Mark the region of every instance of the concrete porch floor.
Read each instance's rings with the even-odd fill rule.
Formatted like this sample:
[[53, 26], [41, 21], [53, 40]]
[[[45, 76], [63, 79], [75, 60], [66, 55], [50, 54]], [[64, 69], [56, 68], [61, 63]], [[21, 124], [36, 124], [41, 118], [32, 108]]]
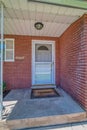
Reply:
[[59, 91], [60, 97], [52, 98], [48, 98], [34, 99], [30, 99], [31, 90], [29, 89], [13, 90], [4, 98], [4, 102], [3, 103], [5, 107], [5, 109], [3, 112], [3, 121], [5, 121], [7, 125], [8, 125], [10, 129], [17, 129], [26, 128], [42, 126], [54, 125], [58, 124], [69, 123], [73, 122], [84, 121], [86, 118], [86, 113], [71, 97], [61, 89], [59, 88], [57, 89], [58, 93]]

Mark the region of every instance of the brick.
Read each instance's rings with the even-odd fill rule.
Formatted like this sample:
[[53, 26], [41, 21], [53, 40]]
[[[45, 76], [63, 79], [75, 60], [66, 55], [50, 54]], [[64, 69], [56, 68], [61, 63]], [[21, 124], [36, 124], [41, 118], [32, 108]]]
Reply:
[[87, 53], [87, 20], [87, 15], [83, 15], [83, 16], [71, 25], [63, 34], [60, 38], [59, 40], [60, 42], [60, 54], [61, 58], [60, 63], [60, 86], [66, 91], [76, 100], [80, 103], [85, 110], [87, 110], [87, 93], [86, 95], [87, 89], [87, 81], [86, 83], [87, 77], [87, 57], [86, 59]]
[[4, 81], [5, 81], [7, 85], [7, 89], [12, 89], [27, 88], [31, 88], [32, 82], [31, 84], [32, 80], [32, 70], [31, 66], [32, 58], [31, 60], [32, 54], [32, 40], [50, 40], [55, 41], [55, 47], [57, 51], [55, 51], [55, 57], [56, 61], [55, 59], [56, 65], [55, 69], [56, 75], [55, 73], [56, 80], [56, 84], [59, 85], [59, 53], [58, 48], [59, 50], [58, 38], [46, 37], [34, 37], [28, 36], [12, 35], [6, 35], [3, 37], [8, 38], [14, 38], [15, 40], [15, 57], [19, 57], [23, 56], [25, 57], [24, 60], [19, 60], [15, 59], [15, 62], [4, 62]]

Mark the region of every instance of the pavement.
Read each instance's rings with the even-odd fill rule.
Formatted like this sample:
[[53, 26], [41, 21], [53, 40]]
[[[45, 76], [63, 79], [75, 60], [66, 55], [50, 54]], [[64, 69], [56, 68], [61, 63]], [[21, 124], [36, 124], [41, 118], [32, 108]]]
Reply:
[[[38, 130], [45, 130], [43, 129], [51, 130], [51, 129], [55, 130], [57, 129], [62, 130], [63, 128], [58, 125], [59, 126], [52, 126], [52, 125], [68, 123], [82, 121], [86, 119], [86, 113], [80, 105], [75, 101], [64, 91], [60, 88], [57, 88], [57, 90], [60, 96], [58, 97], [50, 98], [32, 99], [31, 98], [31, 90], [29, 89], [21, 89], [13, 90], [4, 98], [4, 102], [3, 103], [5, 107], [5, 109], [3, 112], [3, 121], [6, 121], [9, 127], [9, 128], [13, 130], [26, 128], [33, 130], [33, 129]], [[71, 128], [73, 128], [73, 124], [69, 124], [69, 125], [67, 128], [71, 130]], [[85, 128], [84, 125], [80, 125], [80, 127]], [[39, 126], [50, 126], [48, 127], [40, 127], [39, 129]], [[75, 125], [74, 127], [79, 127], [79, 125]], [[36, 127], [38, 128], [33, 128], [31, 129], [31, 127]], [[66, 130], [66, 129], [65, 124], [64, 129]]]

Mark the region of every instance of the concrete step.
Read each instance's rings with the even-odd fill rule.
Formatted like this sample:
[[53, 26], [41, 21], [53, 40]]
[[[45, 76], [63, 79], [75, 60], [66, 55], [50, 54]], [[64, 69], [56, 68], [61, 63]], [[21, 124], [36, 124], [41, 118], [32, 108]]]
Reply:
[[7, 125], [8, 125], [10, 129], [14, 129], [18, 130], [16, 129], [30, 128], [35, 127], [46, 126], [53, 125], [62, 124], [75, 122], [84, 121], [86, 118], [86, 112], [82, 112], [82, 113], [66, 114], [64, 115], [46, 116], [42, 117], [30, 118], [23, 119], [13, 120], [7, 120]]
[[3, 103], [5, 107], [5, 109], [3, 112], [3, 120], [4, 118], [7, 124], [11, 130], [13, 129], [15, 130], [19, 129], [36, 127], [45, 126], [61, 124], [68, 123], [83, 121], [86, 119], [86, 113], [80, 105], [76, 102], [64, 91], [60, 88], [56, 88], [60, 96], [59, 97], [47, 98], [43, 98], [31, 99], [30, 96], [30, 90], [26, 89], [27, 90], [17, 90], [11, 91], [5, 99]]
[[32, 89], [45, 88], [56, 88], [56, 85], [54, 84], [50, 84], [48, 85], [32, 85]]

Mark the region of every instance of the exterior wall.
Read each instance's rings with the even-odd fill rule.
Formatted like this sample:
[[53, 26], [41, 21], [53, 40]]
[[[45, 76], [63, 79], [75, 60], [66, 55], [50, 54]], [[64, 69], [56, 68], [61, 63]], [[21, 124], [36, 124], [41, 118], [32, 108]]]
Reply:
[[[56, 65], [55, 69], [56, 67], [55, 73], [56, 71], [56, 83], [58, 86], [59, 82], [59, 61], [58, 57], [59, 57], [58, 47], [59, 49], [58, 38], [42, 37], [38, 37], [24, 36], [10, 35], [6, 35], [5, 38], [14, 38], [15, 40], [15, 62], [4, 62], [4, 81], [7, 83], [8, 89], [25, 88], [30, 88], [32, 83], [32, 71], [31, 67], [32, 61], [32, 40], [51, 40], [55, 41], [56, 45], [55, 44], [56, 52], [55, 50], [56, 55], [55, 53], [56, 61]], [[17, 57], [24, 57], [24, 59], [18, 60]]]
[[69, 93], [75, 99], [81, 104], [82, 104], [83, 108], [85, 108], [87, 111], [87, 57], [86, 59], [87, 55], [87, 15], [85, 15], [82, 17], [70, 26], [64, 33], [60, 38], [60, 71], [60, 83], [61, 87]]

